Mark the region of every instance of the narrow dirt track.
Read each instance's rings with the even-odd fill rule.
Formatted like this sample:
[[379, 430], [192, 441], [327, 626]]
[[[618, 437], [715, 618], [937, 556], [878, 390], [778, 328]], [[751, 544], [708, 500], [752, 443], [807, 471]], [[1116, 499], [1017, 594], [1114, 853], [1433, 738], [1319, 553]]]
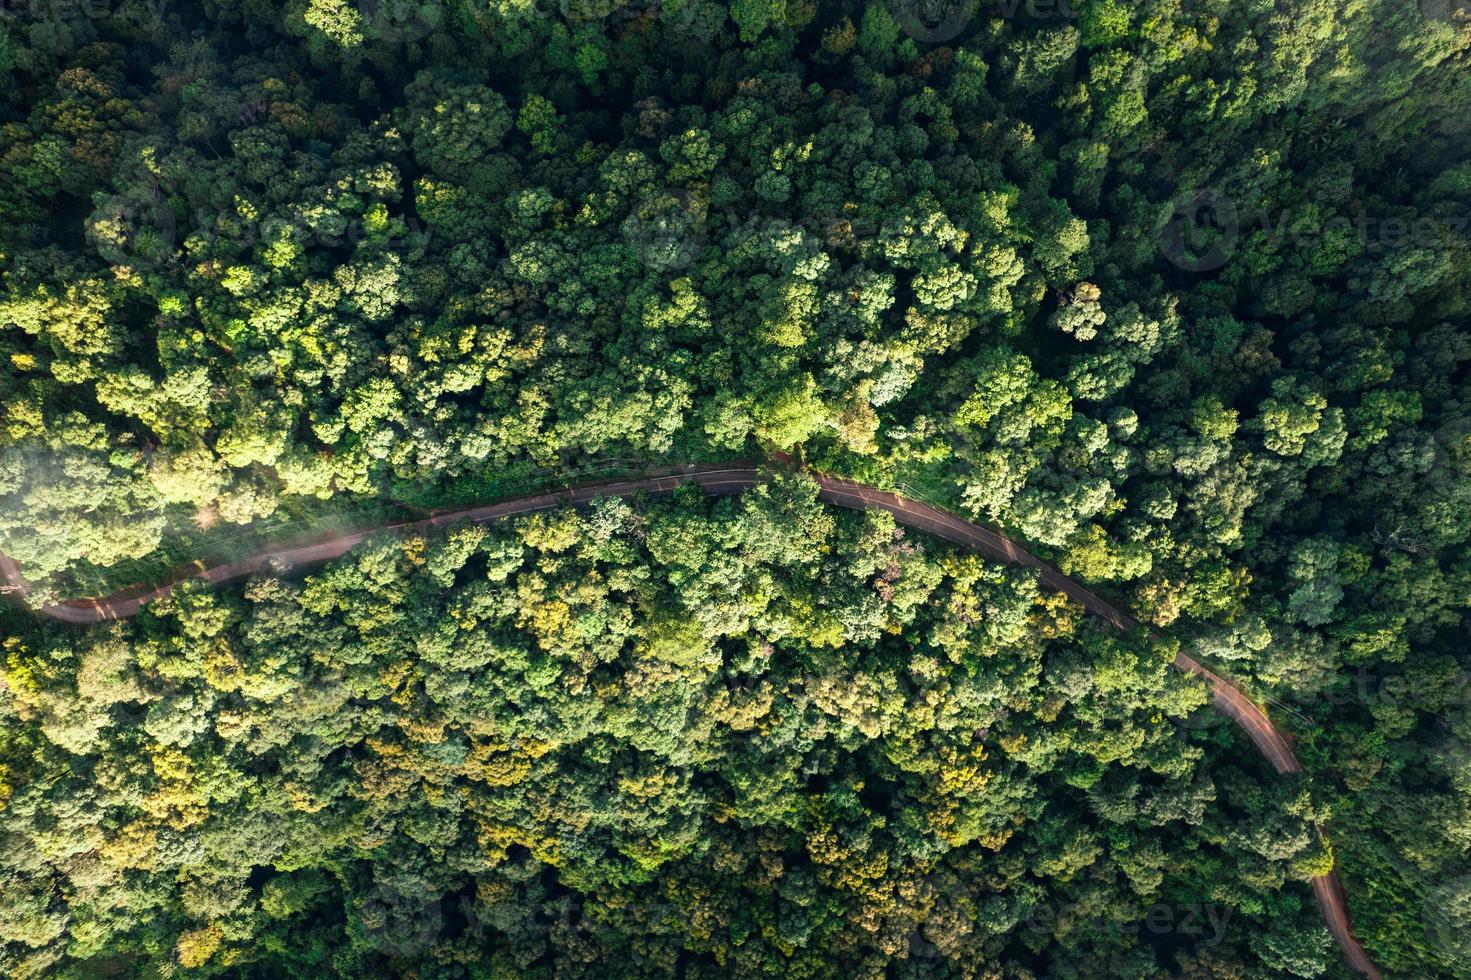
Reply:
[[[167, 595], [178, 582], [194, 578], [215, 584], [246, 577], [273, 563], [280, 570], [319, 564], [345, 555], [371, 534], [386, 531], [413, 534], [462, 523], [481, 523], [606, 497], [626, 497], [641, 493], [666, 496], [683, 483], [694, 483], [712, 495], [738, 495], [765, 480], [764, 471], [753, 467], [688, 466], [672, 468], [658, 476], [583, 485], [480, 507], [447, 512], [428, 519], [383, 525], [349, 532], [320, 541], [266, 551], [236, 562], [206, 568], [198, 563], [176, 570], [169, 583], [149, 590], [123, 590], [110, 596], [43, 605], [37, 613], [63, 622], [85, 624], [134, 616], [143, 605]], [[966, 520], [937, 507], [868, 486], [820, 474], [811, 474], [819, 484], [821, 500], [847, 509], [888, 511], [902, 524], [978, 551], [995, 560], [1037, 569], [1041, 585], [1064, 594], [1121, 631], [1135, 629], [1139, 622], [993, 529]], [[1233, 720], [1280, 774], [1303, 771], [1284, 736], [1257, 705], [1229, 681], [1181, 651], [1173, 662], [1178, 669], [1199, 675], [1212, 685], [1214, 707]], [[1333, 872], [1310, 880], [1326, 925], [1352, 968], [1375, 980], [1382, 976], [1353, 934], [1341, 879]], [[0, 553], [0, 577], [9, 593], [24, 597], [27, 588], [16, 561]]]

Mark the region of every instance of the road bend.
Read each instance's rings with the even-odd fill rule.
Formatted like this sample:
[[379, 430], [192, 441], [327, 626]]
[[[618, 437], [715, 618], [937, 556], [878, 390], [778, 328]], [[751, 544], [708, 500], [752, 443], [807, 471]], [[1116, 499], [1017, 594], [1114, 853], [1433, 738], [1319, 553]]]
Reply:
[[[164, 584], [151, 588], [128, 588], [107, 596], [44, 604], [34, 612], [66, 623], [87, 624], [132, 617], [146, 604], [168, 595], [180, 582], [192, 579], [218, 584], [246, 577], [268, 567], [280, 571], [317, 565], [343, 556], [375, 533], [420, 534], [459, 524], [484, 523], [569, 505], [581, 505], [598, 498], [667, 495], [683, 484], [693, 483], [711, 495], [737, 495], [766, 480], [767, 471], [748, 465], [693, 465], [667, 468], [639, 478], [592, 483], [482, 506], [445, 512], [426, 519], [385, 524], [344, 532], [321, 540], [280, 546], [234, 562], [205, 567], [197, 562], [178, 569]], [[1093, 615], [1125, 633], [1140, 626], [1138, 621], [996, 530], [965, 519], [934, 505], [825, 474], [811, 474], [818, 484], [821, 500], [846, 509], [888, 511], [901, 524], [981, 553], [994, 560], [1037, 570], [1041, 585], [1067, 596]], [[1201, 676], [1211, 687], [1214, 707], [1237, 724], [1279, 774], [1303, 771], [1286, 739], [1260, 707], [1231, 682], [1182, 651], [1173, 662], [1178, 669]], [[1327, 927], [1352, 968], [1374, 980], [1383, 978], [1352, 931], [1343, 884], [1336, 872], [1311, 879], [1311, 885]], [[23, 602], [28, 588], [16, 561], [0, 553], [0, 580], [4, 593]]]

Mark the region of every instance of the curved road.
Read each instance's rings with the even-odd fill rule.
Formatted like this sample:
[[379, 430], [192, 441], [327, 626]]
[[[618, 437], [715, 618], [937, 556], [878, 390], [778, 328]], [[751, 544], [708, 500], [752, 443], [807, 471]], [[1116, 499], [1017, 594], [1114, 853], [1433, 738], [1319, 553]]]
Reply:
[[[663, 495], [690, 481], [712, 495], [742, 494], [764, 480], [763, 471], [753, 467], [689, 466], [672, 468], [658, 476], [590, 484], [507, 501], [495, 505], [452, 511], [424, 520], [394, 523], [336, 535], [319, 541], [274, 549], [236, 562], [209, 567], [199, 563], [176, 570], [169, 583], [152, 589], [129, 589], [104, 597], [43, 605], [38, 613], [68, 623], [94, 623], [133, 616], [145, 604], [167, 595], [176, 583], [194, 577], [213, 584], [245, 577], [272, 563], [279, 569], [319, 564], [342, 556], [372, 534], [384, 531], [420, 533], [455, 524], [486, 522], [605, 497], [625, 497], [640, 493]], [[980, 552], [995, 560], [1037, 569], [1041, 585], [1064, 594], [1123, 632], [1139, 627], [1139, 622], [995, 530], [963, 519], [940, 508], [868, 486], [820, 474], [811, 474], [818, 484], [820, 498], [833, 505], [856, 510], [878, 509], [890, 512], [900, 523]], [[1174, 660], [1175, 667], [1199, 675], [1211, 684], [1215, 708], [1234, 720], [1279, 773], [1301, 772], [1302, 768], [1282, 734], [1259, 707], [1229, 681], [1181, 651]], [[1342, 885], [1335, 872], [1310, 880], [1324, 919], [1350, 966], [1374, 980], [1382, 976], [1352, 932]], [[0, 553], [0, 577], [7, 592], [24, 597], [27, 588], [16, 561]]]

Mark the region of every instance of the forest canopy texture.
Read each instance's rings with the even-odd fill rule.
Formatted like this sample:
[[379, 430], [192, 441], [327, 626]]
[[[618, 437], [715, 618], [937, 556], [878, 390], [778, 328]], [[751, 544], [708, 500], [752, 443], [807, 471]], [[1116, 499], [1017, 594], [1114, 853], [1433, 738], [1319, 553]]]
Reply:
[[[656, 0], [101, 0], [12, 0], [0, 7], [0, 541], [31, 583], [30, 604], [154, 581], [186, 559], [240, 556], [292, 532], [377, 522], [652, 462], [779, 460], [932, 499], [1004, 531], [1170, 638], [1109, 634], [1025, 571], [988, 563], [871, 515], [828, 509], [807, 477], [788, 471], [739, 499], [620, 500], [422, 537], [383, 535], [322, 570], [274, 569], [217, 590], [188, 585], [128, 621], [82, 628], [0, 610], [0, 974], [22, 976], [1310, 977], [1347, 975], [1305, 881], [1337, 867], [1360, 940], [1389, 976], [1471, 977], [1471, 65], [1471, 12], [1455, 0], [989, 0], [985, 3]], [[1280, 778], [1170, 660], [1181, 645], [1238, 682], [1292, 733], [1306, 773]]]

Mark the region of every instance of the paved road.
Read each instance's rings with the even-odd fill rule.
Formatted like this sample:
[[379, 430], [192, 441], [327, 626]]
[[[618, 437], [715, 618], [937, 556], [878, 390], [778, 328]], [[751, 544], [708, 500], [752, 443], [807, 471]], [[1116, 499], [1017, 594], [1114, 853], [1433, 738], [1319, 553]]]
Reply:
[[[216, 584], [248, 576], [272, 563], [279, 569], [316, 565], [342, 556], [375, 532], [421, 533], [459, 523], [481, 523], [606, 497], [625, 497], [640, 493], [665, 496], [683, 483], [693, 482], [712, 495], [742, 494], [765, 479], [763, 471], [752, 467], [689, 466], [668, 469], [663, 475], [585, 485], [485, 506], [447, 512], [425, 520], [395, 523], [339, 534], [322, 540], [274, 549], [236, 562], [210, 567], [197, 564], [178, 569], [169, 583], [155, 588], [124, 590], [111, 596], [44, 605], [37, 612], [68, 623], [91, 623], [134, 616], [144, 604], [167, 595], [176, 583], [193, 577]], [[857, 510], [879, 509], [891, 512], [900, 523], [980, 552], [995, 560], [1037, 569], [1041, 585], [1064, 594], [1122, 632], [1139, 627], [1139, 622], [998, 532], [922, 502], [830, 476], [814, 474], [822, 499], [834, 505]], [[1214, 707], [1235, 721], [1279, 773], [1300, 772], [1302, 768], [1282, 734], [1259, 707], [1229, 681], [1181, 651], [1175, 658], [1175, 667], [1199, 675], [1212, 685]], [[1312, 887], [1329, 930], [1352, 968], [1375, 980], [1382, 976], [1352, 932], [1343, 887], [1336, 873], [1312, 878]], [[9, 592], [25, 596], [25, 584], [15, 561], [0, 553], [0, 577]]]

